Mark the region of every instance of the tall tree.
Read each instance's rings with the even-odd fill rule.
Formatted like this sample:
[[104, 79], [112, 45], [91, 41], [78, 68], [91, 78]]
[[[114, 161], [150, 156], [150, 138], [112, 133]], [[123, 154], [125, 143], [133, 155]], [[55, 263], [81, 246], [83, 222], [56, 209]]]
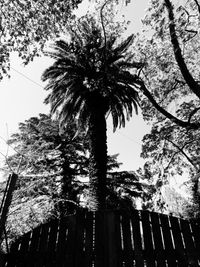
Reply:
[[114, 130], [119, 126], [125, 126], [125, 114], [128, 120], [133, 113], [133, 107], [137, 111], [138, 96], [135, 87], [136, 77], [128, 71], [133, 68], [137, 69], [141, 67], [141, 64], [134, 62], [133, 57], [127, 51], [133, 41], [133, 35], [129, 36], [126, 40], [117, 45], [115, 36], [112, 34], [109, 36], [103, 35], [101, 28], [95, 22], [91, 17], [90, 20], [82, 20], [76, 29], [69, 32], [70, 40], [62, 40], [56, 41], [52, 47], [53, 49], [45, 54], [56, 60], [54, 64], [44, 71], [42, 77], [43, 81], [49, 81], [45, 89], [50, 91], [50, 92], [45, 102], [51, 104], [51, 113], [59, 112], [59, 119], [62, 126], [66, 125], [69, 121], [77, 119], [79, 127], [86, 130], [88, 135], [90, 156], [89, 163], [90, 191], [91, 200], [90, 205], [91, 210], [105, 209], [106, 189], [107, 155], [106, 116], [112, 114]]
[[[141, 105], [144, 118], [152, 124], [152, 128], [151, 133], [146, 135], [143, 140], [143, 157], [148, 158], [152, 162], [151, 169], [154, 170], [154, 175], [163, 183], [172, 175], [178, 174], [182, 175], [186, 171], [192, 176], [199, 171], [199, 142], [198, 137], [200, 129], [200, 94], [199, 71], [200, 64], [199, 22], [200, 10], [198, 1], [191, 1], [152, 0], [150, 3], [150, 8], [144, 21], [145, 33], [139, 37], [135, 44], [138, 59], [147, 62], [139, 75], [142, 80], [141, 93]], [[196, 178], [194, 189], [198, 195], [199, 182]]]
[[[42, 190], [44, 186], [54, 187], [54, 201], [58, 200], [57, 197], [65, 203], [67, 203], [60, 209], [65, 213], [69, 212], [70, 203], [79, 202], [77, 199], [78, 191], [81, 191], [81, 185], [77, 186], [76, 178], [78, 175], [84, 177], [87, 173], [87, 141], [80, 132], [75, 138], [74, 136], [76, 124], [72, 122], [65, 127], [61, 132], [59, 129], [59, 124], [57, 120], [52, 120], [49, 115], [44, 114], [40, 114], [39, 117], [33, 117], [19, 124], [19, 132], [12, 135], [7, 144], [13, 146], [16, 152], [11, 156], [7, 160], [9, 167], [15, 170], [19, 169], [20, 176], [18, 184], [19, 189], [25, 185], [30, 186], [29, 181], [31, 184], [31, 177], [34, 183], [38, 181], [38, 187], [35, 183], [34, 187], [37, 195], [37, 190]], [[47, 182], [48, 179], [53, 181]], [[29, 194], [27, 190], [27, 195]]]

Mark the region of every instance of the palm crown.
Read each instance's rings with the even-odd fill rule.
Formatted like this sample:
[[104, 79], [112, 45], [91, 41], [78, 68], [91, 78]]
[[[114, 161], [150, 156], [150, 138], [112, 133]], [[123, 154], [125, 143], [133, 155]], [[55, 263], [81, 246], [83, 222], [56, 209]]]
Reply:
[[131, 75], [127, 69], [141, 67], [140, 63], [132, 62], [132, 56], [124, 56], [133, 40], [133, 35], [130, 36], [118, 46], [114, 46], [117, 38], [110, 36], [105, 44], [101, 31], [92, 24], [90, 26], [83, 22], [79, 35], [71, 31], [71, 41], [69, 42], [62, 40], [56, 41], [52, 47], [52, 51], [46, 52], [46, 54], [56, 60], [53, 65], [46, 69], [42, 76], [42, 80], [50, 80], [45, 90], [52, 90], [44, 102], [51, 104], [51, 112], [54, 113], [61, 106], [60, 115], [60, 120], [63, 125], [68, 121], [76, 117], [81, 125], [87, 125], [91, 110], [90, 109], [91, 103], [98, 102], [104, 110], [105, 114], [111, 113], [113, 120], [114, 131], [119, 126], [125, 126], [125, 118], [129, 119], [133, 111], [133, 107], [137, 113], [138, 96], [135, 87], [135, 75]]

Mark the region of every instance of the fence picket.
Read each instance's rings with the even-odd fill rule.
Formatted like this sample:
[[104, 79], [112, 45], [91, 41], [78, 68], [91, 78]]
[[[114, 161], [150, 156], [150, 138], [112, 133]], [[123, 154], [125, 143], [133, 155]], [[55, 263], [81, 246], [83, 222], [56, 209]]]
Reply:
[[94, 254], [93, 237], [93, 231], [95, 226], [94, 223], [94, 216], [93, 212], [88, 212], [87, 214], [86, 212], [85, 229], [85, 255], [82, 267], [92, 267], [92, 266], [94, 259]]
[[152, 235], [152, 231], [150, 222], [149, 217], [149, 212], [145, 211], [141, 213], [142, 223], [143, 232], [144, 244], [144, 254], [147, 265], [147, 267], [150, 267], [155, 266], [155, 258], [153, 246]]
[[200, 253], [198, 253], [200, 250], [200, 225], [196, 224], [198, 223], [192, 222], [191, 225], [194, 238], [195, 247], [196, 249], [199, 262], [200, 264]]
[[198, 266], [198, 261], [197, 254], [195, 252], [194, 241], [193, 243], [192, 234], [190, 228], [189, 222], [184, 220], [180, 220], [181, 230], [182, 232], [185, 245], [186, 253], [188, 261], [188, 264], [194, 266]]
[[47, 262], [48, 258], [47, 253], [48, 242], [49, 234], [49, 224], [47, 223], [43, 225], [42, 224], [41, 228], [39, 244], [38, 248], [38, 252], [40, 256], [38, 257], [37, 266], [40, 267], [44, 266]]
[[105, 256], [105, 252], [107, 247], [107, 237], [105, 231], [105, 213], [100, 211], [96, 212], [95, 213], [95, 237], [94, 241], [95, 249], [95, 254], [94, 265], [95, 267], [99, 267], [106, 266]]
[[142, 235], [140, 228], [140, 219], [139, 214], [137, 210], [133, 210], [130, 215], [132, 215], [131, 216], [132, 234], [134, 250], [134, 257], [136, 265], [136, 266], [140, 267], [144, 267], [144, 258], [142, 246], [142, 242], [141, 233]]
[[154, 243], [155, 249], [155, 256], [157, 263], [157, 267], [165, 267], [166, 265], [165, 258], [163, 257], [164, 253], [162, 238], [161, 233], [160, 226], [159, 217], [158, 213], [155, 213], [154, 212], [150, 213], [150, 214], [152, 225], [152, 230]]
[[56, 249], [57, 243], [56, 245], [57, 239], [58, 224], [58, 220], [52, 220], [49, 224], [49, 236], [47, 246], [47, 255], [48, 253], [47, 267], [51, 267], [55, 266], [55, 257]]
[[32, 259], [29, 264], [30, 267], [37, 267], [37, 262], [39, 257], [39, 253], [38, 253], [40, 237], [41, 229], [42, 227], [40, 226], [32, 230], [32, 236], [30, 246], [30, 254], [32, 257]]
[[2, 267], [6, 266], [7, 267], [15, 267], [17, 263], [17, 260], [19, 256], [19, 250], [21, 243], [21, 241], [23, 237], [22, 237], [18, 239], [12, 244], [11, 243], [10, 252], [10, 256], [8, 253], [7, 257], [7, 261], [6, 258], [3, 264], [5, 265]]
[[59, 228], [57, 244], [56, 254], [56, 258], [57, 266], [64, 266], [64, 259], [63, 255], [65, 255], [66, 247], [67, 231], [68, 231], [67, 218], [62, 218], [59, 222]]
[[105, 252], [107, 265], [105, 266], [111, 267], [115, 266], [118, 267], [122, 266], [121, 258], [122, 251], [121, 246], [121, 242], [120, 223], [120, 214], [117, 212], [109, 212], [105, 218], [106, 220], [105, 230], [106, 230], [107, 241], [108, 247]]
[[15, 242], [11, 244], [10, 251], [11, 254], [16, 254], [19, 250], [21, 244], [21, 240], [22, 240], [24, 236], [21, 237], [15, 241]]
[[132, 267], [133, 265], [133, 250], [131, 238], [130, 221], [130, 215], [126, 214], [128, 213], [124, 211], [122, 211], [122, 223], [123, 241], [123, 247], [124, 245], [123, 252], [123, 261], [125, 262], [125, 266], [128, 267]]
[[171, 222], [172, 234], [173, 238], [175, 247], [176, 257], [178, 262], [178, 266], [183, 267], [188, 267], [188, 265], [187, 258], [186, 258], [184, 246], [182, 237], [181, 232], [181, 230], [179, 224], [179, 219], [171, 216], [169, 218], [170, 224]]
[[162, 227], [162, 232], [164, 241], [165, 251], [164, 256], [165, 254], [165, 259], [167, 260], [168, 266], [173, 267], [177, 267], [176, 257], [175, 252], [175, 248], [173, 246], [173, 242], [170, 229], [169, 221], [168, 216], [164, 215], [160, 215], [160, 219]]
[[27, 232], [29, 233], [24, 234], [23, 238], [21, 239], [21, 243], [19, 248], [18, 253], [19, 256], [17, 260], [19, 263], [20, 265], [22, 261], [23, 262], [25, 262], [23, 263], [28, 264], [29, 260], [28, 259], [29, 246], [30, 242], [31, 232]]
[[67, 219], [67, 229], [68, 229], [66, 237], [66, 244], [64, 258], [64, 264], [68, 266], [74, 266], [75, 258], [76, 242], [76, 226], [77, 228], [76, 221], [76, 216], [70, 215]]
[[75, 243], [76, 247], [75, 252], [75, 262], [74, 267], [82, 267], [83, 265], [84, 255], [85, 257], [84, 252], [85, 248], [84, 247], [84, 235], [85, 217], [85, 213], [81, 212], [78, 212], [76, 216], [76, 226], [77, 224], [76, 230]]

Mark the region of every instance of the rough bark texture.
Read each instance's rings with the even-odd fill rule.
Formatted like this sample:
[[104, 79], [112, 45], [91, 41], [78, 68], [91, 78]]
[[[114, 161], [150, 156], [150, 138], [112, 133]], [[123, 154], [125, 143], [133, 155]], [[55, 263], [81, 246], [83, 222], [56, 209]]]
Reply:
[[76, 202], [76, 198], [73, 193], [73, 189], [72, 185], [73, 175], [72, 170], [70, 167], [69, 163], [65, 160], [63, 163], [62, 179], [61, 192], [61, 197], [63, 200], [60, 204], [60, 210], [61, 216], [65, 216], [66, 214], [70, 214], [74, 212], [75, 206], [70, 202], [68, 201], [72, 201]]
[[59, 212], [61, 217], [65, 216], [65, 215], [73, 213], [76, 207], [75, 206], [73, 203], [76, 203], [76, 196], [73, 191], [73, 187], [72, 183], [73, 179], [73, 170], [70, 166], [69, 160], [66, 156], [65, 149], [66, 144], [60, 139], [59, 143], [57, 144], [62, 144], [60, 146], [60, 150], [61, 154], [60, 156], [62, 160], [62, 166], [61, 164], [62, 171], [60, 172], [61, 178], [62, 176], [61, 185], [61, 190], [60, 195], [61, 201], [60, 201], [56, 204], [56, 208], [57, 208]]
[[107, 162], [107, 141], [105, 111], [105, 106], [104, 100], [100, 98], [95, 99], [94, 97], [90, 107], [92, 110], [90, 118], [89, 127], [89, 143], [90, 141], [89, 148], [90, 152], [89, 167], [90, 191], [90, 198], [89, 209], [93, 211], [105, 209], [106, 191], [106, 184]]

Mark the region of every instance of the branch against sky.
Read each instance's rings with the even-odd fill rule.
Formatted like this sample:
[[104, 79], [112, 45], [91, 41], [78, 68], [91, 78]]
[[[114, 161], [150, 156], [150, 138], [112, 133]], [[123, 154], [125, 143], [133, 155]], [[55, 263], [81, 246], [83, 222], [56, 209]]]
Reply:
[[175, 58], [181, 72], [187, 84], [192, 92], [199, 98], [200, 98], [200, 85], [196, 82], [194, 78], [190, 72], [183, 57], [182, 53], [178, 39], [176, 31], [175, 23], [175, 19], [174, 15], [173, 8], [172, 4], [170, 0], [166, 0], [164, 1], [168, 11], [169, 23], [169, 28], [171, 40], [173, 47]]
[[143, 81], [140, 81], [137, 83], [141, 85], [140, 89], [143, 93], [148, 99], [153, 106], [164, 116], [170, 120], [171, 120], [171, 122], [176, 124], [184, 128], [186, 128], [196, 130], [200, 128], [200, 123], [198, 122], [192, 123], [190, 122], [192, 117], [200, 108], [197, 108], [191, 111], [188, 121], [184, 121], [179, 119], [176, 117], [171, 113], [167, 111], [168, 110], [164, 108], [160, 105], [158, 103], [153, 96], [149, 90], [148, 90]]

